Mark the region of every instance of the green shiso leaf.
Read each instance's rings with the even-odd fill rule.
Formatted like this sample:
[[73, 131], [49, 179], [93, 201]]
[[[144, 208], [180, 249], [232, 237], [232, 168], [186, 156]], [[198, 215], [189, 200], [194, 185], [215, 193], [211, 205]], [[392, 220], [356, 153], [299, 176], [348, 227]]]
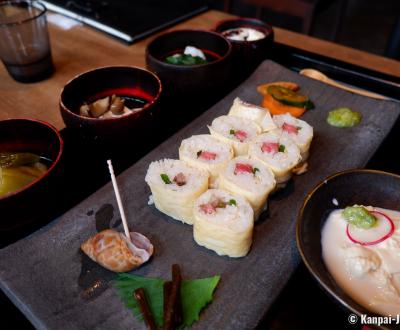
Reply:
[[155, 278], [148, 278], [122, 273], [117, 275], [116, 279], [113, 281], [113, 285], [115, 286], [120, 297], [127, 308], [133, 311], [133, 314], [141, 320], [143, 320], [140, 308], [133, 296], [133, 291], [139, 288], [144, 288], [149, 305], [155, 321], [158, 326], [162, 325], [163, 319], [163, 288], [164, 280]]
[[[141, 287], [145, 290], [148, 301], [157, 326], [162, 326], [163, 322], [163, 288], [164, 280], [155, 278], [146, 278], [139, 276], [122, 273], [118, 274], [113, 284], [125, 305], [128, 309], [132, 310], [133, 314], [141, 320], [143, 319], [140, 308], [132, 294], [134, 290]], [[181, 297], [183, 316], [183, 322], [181, 328], [188, 326], [199, 319], [201, 310], [213, 300], [213, 293], [220, 279], [220, 275], [207, 278], [191, 280], [183, 280], [181, 286]]]

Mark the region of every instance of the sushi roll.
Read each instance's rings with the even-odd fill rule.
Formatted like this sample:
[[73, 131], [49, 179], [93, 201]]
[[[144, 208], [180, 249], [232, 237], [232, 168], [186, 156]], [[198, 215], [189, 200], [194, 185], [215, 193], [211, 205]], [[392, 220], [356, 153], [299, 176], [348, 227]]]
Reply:
[[255, 219], [257, 219], [263, 208], [267, 200], [269, 193], [275, 188], [276, 184], [274, 175], [270, 168], [257, 159], [251, 159], [245, 156], [240, 156], [231, 160], [223, 172], [221, 173], [219, 181], [219, 188], [244, 197], [248, 200], [254, 211]]
[[219, 174], [233, 157], [233, 150], [230, 144], [224, 143], [212, 136], [207, 134], [202, 135], [196, 135], [182, 141], [179, 151], [179, 158], [189, 165], [203, 170], [207, 170], [210, 174], [210, 186], [215, 188], [216, 180]]
[[157, 209], [175, 219], [188, 224], [193, 224], [193, 206], [195, 199], [208, 189], [208, 185], [209, 173], [190, 166], [181, 160], [163, 159], [163, 160], [152, 162], [149, 166], [145, 179], [151, 190], [154, 203]]
[[209, 129], [211, 134], [221, 141], [225, 143], [229, 143], [233, 148], [235, 156], [246, 155], [248, 151], [249, 142], [253, 140], [261, 131], [261, 128], [255, 123], [251, 120], [234, 116], [221, 116], [214, 119]]
[[230, 193], [220, 189], [210, 189], [201, 195], [195, 202], [193, 211], [195, 219], [193, 229], [193, 233], [196, 243], [214, 251], [219, 255], [226, 255], [232, 257], [241, 257], [246, 255], [250, 249], [252, 242], [252, 236], [254, 224], [254, 215], [253, 210], [245, 198]]
[[306, 122], [302, 120], [298, 119], [294, 117], [289, 114], [284, 114], [282, 115], [274, 115], [273, 119], [277, 126], [283, 130], [283, 134], [293, 139], [296, 144], [299, 148], [302, 156], [302, 161], [306, 161], [309, 155], [309, 150], [313, 136], [313, 127]]
[[272, 118], [269, 111], [264, 108], [244, 101], [237, 97], [234, 101], [231, 108], [230, 107], [229, 115], [234, 116], [240, 117], [252, 120], [260, 126], [263, 132], [265, 132], [277, 128], [277, 127]]
[[272, 131], [259, 135], [249, 147], [249, 154], [250, 158], [257, 159], [261, 161], [273, 171], [277, 184], [281, 184], [286, 182], [292, 177], [292, 169], [301, 162], [300, 150], [293, 140], [284, 134], [280, 128]]

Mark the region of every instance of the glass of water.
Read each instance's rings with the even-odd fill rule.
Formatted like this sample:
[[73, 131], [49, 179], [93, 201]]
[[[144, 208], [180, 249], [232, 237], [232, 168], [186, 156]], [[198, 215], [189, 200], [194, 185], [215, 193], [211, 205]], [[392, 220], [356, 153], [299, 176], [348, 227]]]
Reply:
[[47, 27], [46, 14], [46, 9], [44, 5], [37, 1], [17, 0], [0, 2], [0, 57], [10, 75], [16, 80], [22, 82], [33, 82], [45, 79], [51, 75], [54, 70]]

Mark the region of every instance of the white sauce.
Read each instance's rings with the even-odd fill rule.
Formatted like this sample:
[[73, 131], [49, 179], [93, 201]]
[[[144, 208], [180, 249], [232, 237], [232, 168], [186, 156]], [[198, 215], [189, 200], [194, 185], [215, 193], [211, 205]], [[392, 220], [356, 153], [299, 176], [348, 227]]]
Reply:
[[266, 37], [265, 33], [262, 32], [256, 29], [244, 27], [239, 27], [241, 28], [236, 28], [223, 31], [223, 35], [227, 38], [231, 40], [240, 41], [254, 41], [262, 39]]
[[389, 216], [393, 221], [395, 225], [395, 231], [391, 237], [380, 243], [368, 246], [364, 246], [351, 242], [346, 233], [347, 223], [341, 214], [342, 210], [336, 210], [332, 212], [326, 222], [322, 231], [322, 251], [324, 261], [329, 271], [335, 280], [345, 292], [361, 305], [373, 312], [387, 316], [395, 316], [400, 313], [400, 212], [376, 208], [366, 207], [370, 210], [374, 210], [379, 211]]

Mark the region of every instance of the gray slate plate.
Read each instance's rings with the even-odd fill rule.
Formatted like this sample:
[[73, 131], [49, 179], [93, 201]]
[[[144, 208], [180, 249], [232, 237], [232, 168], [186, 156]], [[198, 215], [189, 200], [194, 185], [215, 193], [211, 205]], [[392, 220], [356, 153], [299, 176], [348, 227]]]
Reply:
[[[390, 130], [400, 112], [400, 104], [389, 101], [378, 101], [348, 93], [296, 74], [270, 61], [265, 61], [247, 81], [201, 116], [150, 153], [118, 177], [120, 187], [131, 228], [148, 236], [157, 248], [152, 261], [133, 273], [151, 277], [170, 278], [170, 267], [172, 263], [182, 264], [184, 278], [197, 278], [220, 274], [222, 278], [216, 292], [214, 301], [202, 314], [200, 321], [194, 324], [194, 329], [253, 329], [279, 294], [300, 261], [295, 242], [295, 219], [306, 193], [319, 181], [330, 174], [342, 170], [364, 166]], [[315, 131], [309, 162], [309, 172], [294, 179], [288, 186], [269, 201], [269, 214], [264, 214], [256, 225], [253, 246], [248, 256], [236, 260], [218, 256], [212, 252], [196, 245], [192, 237], [192, 227], [174, 221], [147, 205], [149, 190], [143, 181], [149, 162], [166, 157], [176, 159], [181, 140], [194, 134], [206, 133], [208, 124], [216, 117], [227, 113], [234, 98], [238, 96], [249, 102], [260, 103], [261, 97], [256, 91], [257, 84], [285, 80], [299, 82], [303, 93], [310, 96], [317, 108], [307, 112], [303, 118], [313, 126]], [[39, 329], [145, 329], [123, 305], [109, 281], [114, 275], [91, 262], [79, 251], [80, 244], [88, 237], [104, 227], [118, 225], [119, 218], [112, 186], [108, 184], [86, 200], [36, 233], [0, 251], [0, 287]], [[340, 129], [329, 126], [325, 121], [328, 111], [339, 106], [347, 106], [362, 113], [363, 121], [357, 128]], [[92, 292], [86, 289], [97, 283], [98, 289]]]

